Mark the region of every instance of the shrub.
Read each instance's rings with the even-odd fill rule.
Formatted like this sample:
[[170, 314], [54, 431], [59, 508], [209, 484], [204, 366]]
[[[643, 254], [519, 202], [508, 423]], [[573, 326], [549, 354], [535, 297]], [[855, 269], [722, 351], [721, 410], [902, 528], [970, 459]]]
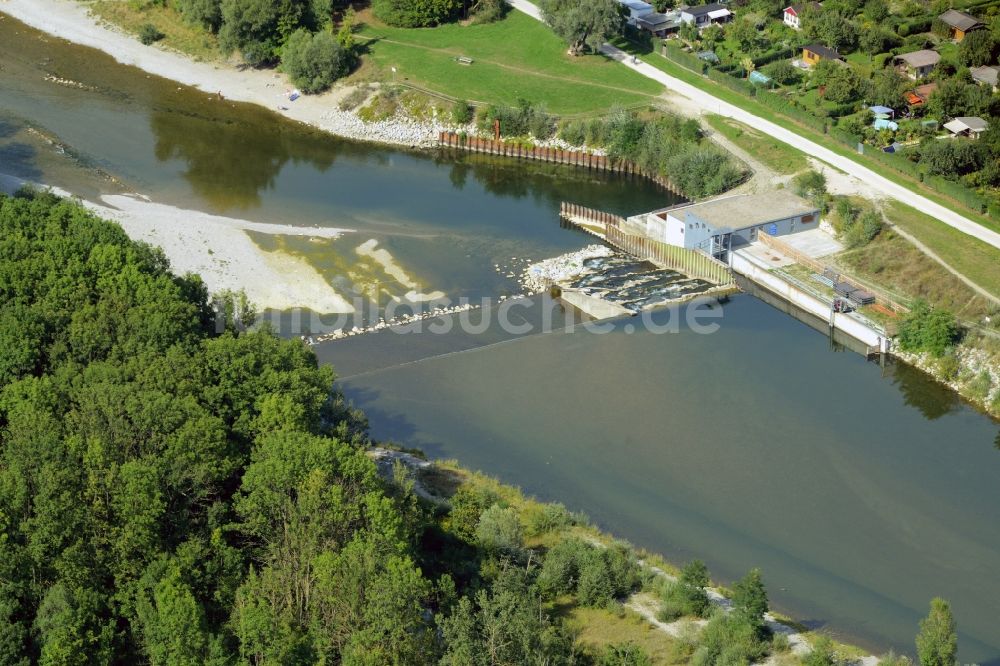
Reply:
[[517, 511], [511, 507], [503, 508], [498, 504], [494, 504], [481, 514], [476, 530], [476, 538], [480, 545], [487, 551], [504, 553], [516, 553], [523, 547], [523, 531]]
[[222, 22], [221, 2], [217, 0], [174, 0], [173, 3], [188, 22], [201, 26], [214, 33], [218, 32]]
[[604, 650], [596, 662], [597, 666], [651, 666], [652, 662], [650, 657], [643, 648], [630, 641], [625, 643], [617, 643], [605, 646]]
[[469, 103], [463, 100], [459, 100], [454, 103], [451, 110], [451, 118], [453, 123], [457, 125], [465, 125], [472, 121], [474, 117], [474, 109]]
[[411, 28], [433, 26], [453, 19], [462, 7], [462, 0], [372, 0], [372, 11], [377, 18], [392, 26]]
[[829, 637], [820, 635], [815, 641], [812, 649], [809, 654], [804, 657], [802, 661], [803, 666], [834, 666], [837, 662], [832, 641]]
[[535, 536], [558, 531], [570, 526], [575, 522], [572, 514], [561, 503], [547, 503], [532, 508], [527, 512], [526, 519], [529, 534]]
[[150, 23], [142, 25], [139, 32], [139, 39], [142, 44], [149, 45], [164, 38], [165, 34], [159, 30], [156, 26]]
[[639, 586], [639, 569], [631, 550], [621, 546], [614, 546], [607, 548], [597, 548], [578, 539], [567, 539], [553, 546], [546, 555], [538, 580], [540, 588], [551, 596], [576, 592], [581, 605], [596, 607], [605, 606], [629, 594]]
[[470, 542], [474, 541], [481, 515], [485, 510], [499, 501], [499, 496], [489, 489], [467, 485], [462, 485], [451, 499], [451, 509], [448, 517], [447, 524], [451, 531], [460, 537]]
[[710, 602], [705, 589], [709, 582], [708, 571], [703, 562], [695, 560], [684, 566], [678, 580], [667, 587], [661, 600], [660, 619], [667, 621], [686, 615], [693, 615], [699, 617], [706, 617], [710, 608]]
[[953, 314], [945, 310], [932, 308], [924, 299], [919, 299], [912, 304], [910, 312], [905, 315], [900, 322], [898, 339], [901, 347], [904, 351], [919, 352], [926, 351], [937, 357], [941, 357], [959, 338], [959, 328]]
[[705, 627], [702, 633], [699, 647], [695, 650], [691, 663], [695, 666], [712, 666], [726, 664], [749, 664], [761, 661], [767, 652], [767, 646], [760, 638], [756, 627], [745, 617], [737, 613], [719, 613]]
[[481, 131], [491, 132], [495, 121], [499, 120], [502, 134], [506, 137], [526, 137], [530, 135], [538, 139], [543, 140], [550, 138], [555, 130], [555, 124], [553, 118], [527, 100], [519, 99], [515, 107], [490, 105], [479, 117], [479, 127]]
[[551, 596], [555, 596], [574, 592], [579, 575], [580, 564], [586, 556], [587, 551], [592, 547], [578, 539], [574, 538], [561, 541], [548, 550], [545, 556], [538, 578], [538, 585], [544, 593]]
[[327, 89], [334, 81], [348, 73], [352, 65], [353, 58], [331, 33], [325, 31], [313, 34], [304, 29], [300, 29], [292, 34], [282, 51], [282, 69], [288, 73], [294, 85], [306, 93], [317, 93]]

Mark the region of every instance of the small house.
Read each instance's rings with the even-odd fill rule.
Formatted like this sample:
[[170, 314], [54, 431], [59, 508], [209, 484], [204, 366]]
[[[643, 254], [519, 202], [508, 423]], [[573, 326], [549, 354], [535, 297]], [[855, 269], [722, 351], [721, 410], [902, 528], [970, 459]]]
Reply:
[[985, 26], [977, 19], [968, 13], [953, 9], [949, 9], [938, 17], [949, 28], [951, 39], [958, 42], [962, 41], [969, 32], [983, 28]]
[[637, 20], [637, 25], [639, 28], [647, 31], [658, 37], [665, 37], [678, 30], [681, 24], [680, 13], [676, 12], [660, 13], [655, 12], [641, 16]]
[[936, 51], [925, 49], [899, 55], [895, 59], [895, 63], [898, 69], [905, 75], [912, 79], [917, 80], [925, 78], [930, 74], [940, 61], [941, 57]]
[[655, 12], [655, 8], [650, 4], [641, 0], [619, 0], [626, 13], [626, 20], [629, 25], [638, 27], [638, 20], [642, 17], [651, 14]]
[[803, 48], [802, 60], [804, 64], [811, 67], [824, 60], [840, 61], [843, 57], [835, 50], [819, 44], [813, 44]]
[[912, 113], [924, 106], [929, 101], [930, 97], [937, 88], [937, 83], [924, 84], [904, 93], [904, 98], [908, 106], [911, 113]]
[[788, 6], [783, 11], [783, 21], [785, 25], [793, 29], [798, 30], [802, 29], [802, 18], [805, 12], [812, 10], [817, 12], [821, 10], [822, 5], [818, 2], [810, 2], [802, 4]]
[[1000, 91], [1000, 87], [998, 87], [998, 74], [1000, 74], [1000, 67], [994, 66], [983, 66], [970, 69], [970, 74], [973, 80], [979, 84], [987, 87], [994, 92]]
[[727, 195], [701, 202], [676, 206], [633, 217], [628, 219], [644, 226], [647, 235], [675, 246], [703, 251], [724, 260], [729, 250], [753, 242], [761, 230], [773, 236], [789, 234], [818, 227], [820, 212], [816, 206], [787, 190], [775, 190], [768, 193]]
[[963, 136], [971, 138], [976, 138], [988, 129], [988, 123], [980, 117], [957, 117], [944, 124], [944, 128], [946, 129], [955, 137]]
[[683, 22], [695, 26], [700, 30], [714, 23], [725, 23], [731, 20], [732, 14], [728, 8], [721, 4], [715, 3], [703, 5], [683, 8], [680, 11], [680, 17]]

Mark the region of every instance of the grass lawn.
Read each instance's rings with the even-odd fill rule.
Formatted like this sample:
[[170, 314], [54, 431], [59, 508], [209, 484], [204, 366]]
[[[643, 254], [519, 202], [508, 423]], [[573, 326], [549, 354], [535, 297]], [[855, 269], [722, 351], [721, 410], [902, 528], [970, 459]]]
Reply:
[[[834, 140], [771, 110], [758, 102], [687, 69], [656, 53], [638, 48], [636, 44], [619, 38], [615, 44], [626, 51], [637, 55], [647, 63], [668, 74], [708, 92], [717, 98], [749, 111], [755, 115], [775, 123], [793, 127], [796, 133], [842, 156], [852, 160], [878, 173], [885, 173], [885, 167], [858, 154]], [[890, 172], [888, 177], [903, 186], [939, 204], [960, 212], [967, 218], [995, 231], [1000, 231], [1000, 221], [970, 210], [959, 202], [954, 201], [900, 173]]]
[[936, 219], [898, 201], [891, 201], [886, 204], [884, 213], [892, 222], [924, 243], [943, 260], [977, 284], [996, 296], [1000, 296], [1000, 253], [991, 246], [939, 222]]
[[142, 26], [148, 23], [157, 27], [166, 36], [158, 43], [204, 61], [213, 61], [221, 59], [216, 38], [206, 31], [185, 21], [177, 10], [163, 6], [151, 6], [141, 9], [134, 8], [132, 3], [119, 0], [97, 0], [85, 3], [94, 15], [134, 35], [138, 35]]
[[594, 608], [585, 608], [573, 605], [557, 606], [556, 613], [564, 618], [570, 628], [579, 632], [577, 642], [594, 656], [602, 654], [606, 645], [632, 643], [641, 647], [651, 659], [651, 664], [664, 666], [686, 661], [682, 658], [677, 660], [676, 640], [664, 632], [656, 629], [636, 613], [625, 609], [620, 612]]
[[[380, 78], [392, 81], [391, 67], [397, 67], [396, 78], [451, 97], [475, 102], [513, 104], [520, 98], [543, 104], [549, 112], [564, 115], [606, 111], [616, 105], [627, 106], [650, 102], [663, 92], [662, 86], [602, 56], [592, 55], [573, 57], [566, 54], [566, 45], [545, 26], [519, 11], [511, 11], [503, 21], [482, 25], [451, 24], [425, 29], [403, 29], [380, 25], [365, 11], [361, 16], [366, 23], [359, 32], [359, 39], [369, 39], [367, 60], [376, 67]], [[457, 55], [474, 59], [473, 65], [461, 65], [454, 60]]]
[[761, 132], [755, 130], [733, 120], [713, 114], [703, 116], [708, 125], [757, 159], [766, 166], [780, 174], [794, 174], [808, 168], [808, 161], [802, 152]]

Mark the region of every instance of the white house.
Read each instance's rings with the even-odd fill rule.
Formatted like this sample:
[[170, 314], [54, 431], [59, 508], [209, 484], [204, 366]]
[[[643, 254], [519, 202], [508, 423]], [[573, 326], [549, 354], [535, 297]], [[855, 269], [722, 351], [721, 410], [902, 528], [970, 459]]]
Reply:
[[682, 8], [680, 11], [680, 17], [683, 22], [695, 25], [699, 30], [709, 26], [713, 23], [725, 23], [731, 20], [732, 14], [728, 8], [721, 4], [714, 3], [712, 4], [702, 5]]
[[818, 2], [807, 3], [789, 6], [783, 10], [783, 20], [784, 24], [793, 29], [800, 30], [802, 26], [801, 24], [802, 16], [809, 8], [819, 11], [822, 5]]
[[976, 138], [988, 129], [988, 122], [979, 117], [956, 117], [942, 126], [954, 136], [966, 136], [972, 138]]
[[728, 195], [702, 202], [677, 206], [637, 216], [629, 220], [645, 226], [646, 235], [679, 247], [701, 250], [713, 256], [724, 258], [729, 250], [756, 240], [758, 231], [762, 229], [771, 235], [784, 235], [818, 227], [819, 211], [814, 205], [786, 190], [778, 190], [762, 194]]
[[627, 22], [633, 26], [638, 26], [638, 19], [655, 12], [655, 8], [650, 4], [641, 0], [619, 0], [619, 3], [628, 11]]

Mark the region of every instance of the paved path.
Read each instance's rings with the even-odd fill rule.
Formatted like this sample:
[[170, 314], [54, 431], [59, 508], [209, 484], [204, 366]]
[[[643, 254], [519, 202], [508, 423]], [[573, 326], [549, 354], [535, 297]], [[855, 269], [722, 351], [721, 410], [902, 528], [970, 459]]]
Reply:
[[[601, 49], [604, 54], [643, 75], [687, 97], [706, 113], [712, 113], [731, 118], [755, 128], [867, 183], [885, 195], [901, 201], [930, 215], [950, 226], [1000, 249], [1000, 234], [985, 227], [944, 206], [936, 203], [879, 174], [874, 171], [811, 141], [782, 126], [755, 115], [741, 108], [717, 98], [709, 93], [641, 61], [634, 61], [631, 55], [609, 44], [605, 44]], [[538, 20], [543, 20], [539, 8], [526, 0], [507, 0], [513, 7]]]

